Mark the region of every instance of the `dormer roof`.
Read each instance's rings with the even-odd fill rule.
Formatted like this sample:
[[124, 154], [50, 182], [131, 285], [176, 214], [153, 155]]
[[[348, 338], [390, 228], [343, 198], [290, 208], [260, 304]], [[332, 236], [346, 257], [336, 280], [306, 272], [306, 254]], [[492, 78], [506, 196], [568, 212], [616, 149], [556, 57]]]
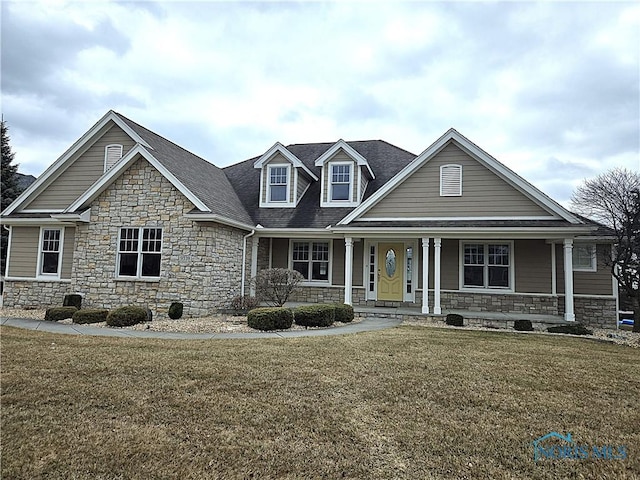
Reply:
[[311, 178], [317, 182], [318, 177], [308, 169], [300, 159], [279, 142], [276, 142], [272, 147], [254, 162], [254, 168], [260, 169], [275, 155], [279, 153], [289, 161], [296, 168], [300, 168]]
[[364, 166], [371, 179], [375, 179], [375, 176], [366, 158], [359, 153], [346, 142], [344, 140], [340, 139], [333, 145], [314, 162], [315, 166], [321, 167], [337, 153], [341, 150], [356, 162], [358, 166]]

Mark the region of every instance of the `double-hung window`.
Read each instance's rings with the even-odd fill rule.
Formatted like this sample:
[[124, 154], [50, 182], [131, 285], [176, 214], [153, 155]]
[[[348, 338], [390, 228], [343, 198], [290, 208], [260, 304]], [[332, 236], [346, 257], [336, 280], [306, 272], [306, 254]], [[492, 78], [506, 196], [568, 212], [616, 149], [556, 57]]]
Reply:
[[269, 166], [268, 174], [269, 178], [269, 202], [288, 202], [288, 174], [289, 168], [286, 166]]
[[41, 234], [41, 238], [39, 262], [39, 274], [46, 276], [59, 276], [60, 272], [62, 240], [62, 229], [42, 229]]
[[596, 271], [596, 252], [595, 245], [591, 244], [574, 244], [572, 251], [572, 258], [573, 270], [580, 271]]
[[511, 267], [510, 262], [511, 245], [500, 243], [465, 243], [463, 246], [463, 287], [491, 288], [510, 288]]
[[301, 273], [306, 281], [328, 281], [329, 277], [329, 242], [318, 242], [294, 241], [292, 251], [292, 263], [293, 269]]
[[351, 164], [333, 164], [331, 167], [331, 201], [350, 201], [351, 181]]
[[118, 246], [118, 276], [123, 277], [159, 277], [160, 273], [162, 242], [162, 229], [154, 227], [145, 227], [141, 228], [121, 228]]

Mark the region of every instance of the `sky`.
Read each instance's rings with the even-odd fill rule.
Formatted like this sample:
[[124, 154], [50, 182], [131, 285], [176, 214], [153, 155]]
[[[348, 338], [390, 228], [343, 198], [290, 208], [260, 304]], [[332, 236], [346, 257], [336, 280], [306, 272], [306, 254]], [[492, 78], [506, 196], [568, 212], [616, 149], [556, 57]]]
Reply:
[[640, 3], [631, 1], [581, 2], [185, 2], [29, 1], [1, 2], [1, 108], [20, 173], [39, 175], [111, 108], [221, 167], [263, 154], [278, 140], [282, 144], [381, 139], [419, 155], [451, 126], [555, 200], [567, 205], [573, 189], [583, 181], [618, 166], [640, 171]]

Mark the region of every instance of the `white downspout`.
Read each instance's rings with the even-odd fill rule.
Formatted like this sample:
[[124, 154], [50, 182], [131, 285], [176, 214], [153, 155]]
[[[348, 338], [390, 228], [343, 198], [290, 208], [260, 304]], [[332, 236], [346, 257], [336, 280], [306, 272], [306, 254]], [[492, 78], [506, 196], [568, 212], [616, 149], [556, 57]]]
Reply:
[[245, 295], [245, 288], [246, 270], [245, 265], [246, 267], [246, 257], [247, 243], [247, 239], [255, 234], [255, 228], [251, 232], [243, 237], [243, 251], [242, 256], [241, 279], [241, 291], [240, 295], [243, 296]]

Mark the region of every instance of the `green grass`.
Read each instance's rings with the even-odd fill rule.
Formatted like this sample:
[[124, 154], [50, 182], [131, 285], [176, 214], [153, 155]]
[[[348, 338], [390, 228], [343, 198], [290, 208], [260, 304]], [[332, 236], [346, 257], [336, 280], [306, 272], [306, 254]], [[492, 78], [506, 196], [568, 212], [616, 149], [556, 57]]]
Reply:
[[[145, 339], [122, 339], [58, 335], [1, 327], [1, 475], [2, 479], [53, 478], [100, 479], [133, 478], [332, 478], [445, 478], [640, 478], [640, 350], [576, 338], [408, 327], [355, 335], [277, 340], [172, 341]], [[627, 445], [627, 460], [533, 460], [532, 440], [550, 431], [571, 432], [580, 445]]]

